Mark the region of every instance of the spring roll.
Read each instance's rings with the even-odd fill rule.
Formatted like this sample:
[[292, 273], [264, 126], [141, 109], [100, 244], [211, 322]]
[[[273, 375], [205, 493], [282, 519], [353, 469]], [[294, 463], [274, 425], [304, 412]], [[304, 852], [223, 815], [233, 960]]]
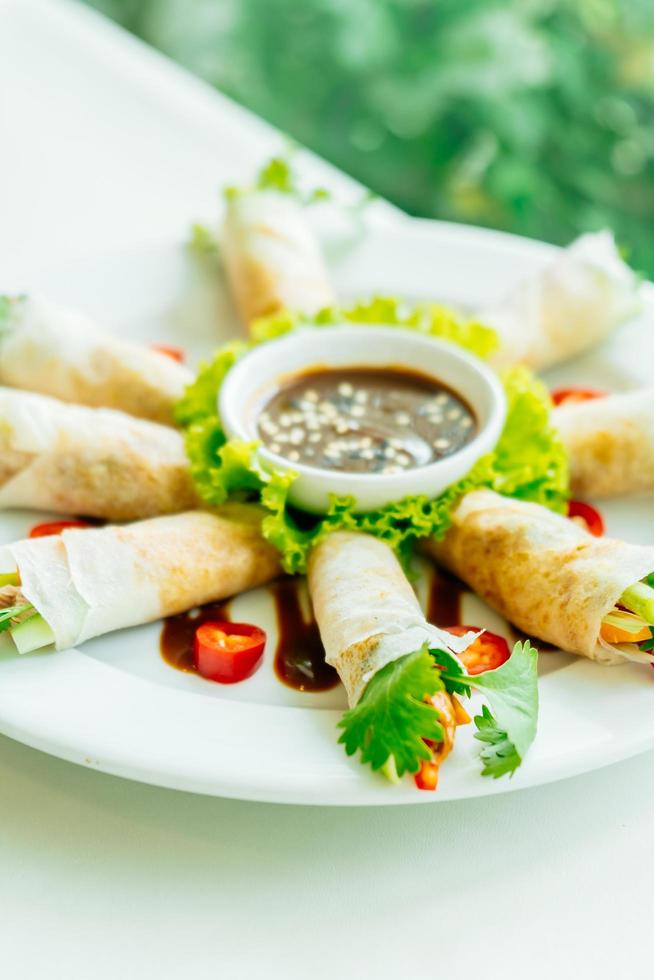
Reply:
[[124, 526], [109, 525], [101, 529], [68, 529], [59, 536], [20, 541], [0, 548], [0, 606], [6, 607], [4, 615], [13, 615], [10, 632], [21, 653], [52, 642], [59, 651], [108, 632], [173, 615], [205, 603], [222, 599], [265, 583], [280, 574], [279, 553], [260, 536], [260, 513], [253, 507], [233, 507], [220, 516], [200, 511], [155, 518]]
[[586, 401], [561, 405], [552, 411], [552, 422], [560, 433], [569, 455], [572, 496], [584, 498], [608, 497], [654, 489], [654, 386]]
[[654, 623], [653, 589], [641, 582], [654, 571], [654, 548], [593, 536], [574, 522], [535, 504], [507, 498], [485, 489], [466, 494], [454, 513], [453, 524], [442, 542], [428, 541], [425, 550], [459, 577], [519, 629], [565, 651], [607, 663], [617, 663], [627, 659], [650, 662], [652, 654], [638, 645], [652, 636], [645, 617], [632, 634], [635, 623], [617, 607], [628, 607], [634, 593], [643, 600], [645, 615]]
[[227, 209], [222, 232], [221, 252], [230, 286], [240, 318], [247, 325], [255, 318], [285, 308], [310, 314], [334, 303], [334, 296], [320, 249], [304, 217], [301, 205], [289, 195], [270, 190], [238, 192], [227, 198]]
[[350, 707], [356, 704], [373, 675], [390, 662], [427, 644], [432, 647], [445, 647], [456, 653], [464, 650], [475, 635], [456, 637], [428, 623], [413, 590], [392, 550], [379, 539], [361, 533], [335, 532], [318, 544], [311, 553], [308, 568], [308, 583], [315, 616], [326, 653], [326, 661], [336, 669], [345, 687]]
[[617, 326], [639, 311], [640, 304], [636, 277], [620, 257], [611, 234], [605, 231], [582, 236], [565, 249], [542, 271], [523, 281], [499, 303], [477, 313], [478, 319], [497, 330], [501, 347], [493, 359], [496, 367], [522, 362], [536, 370], [541, 370], [580, 354], [602, 342]]
[[45, 396], [0, 387], [0, 508], [27, 508], [102, 518], [113, 521], [126, 521], [186, 510], [198, 506], [198, 498], [190, 475], [182, 435], [174, 429], [108, 409], [97, 409], [67, 404]]
[[119, 409], [129, 414], [168, 425], [174, 425], [173, 407], [193, 378], [192, 372], [169, 357], [149, 348], [107, 335], [85, 316], [37, 298], [17, 297], [10, 299], [0, 296], [0, 384], [30, 390], [82, 405]]

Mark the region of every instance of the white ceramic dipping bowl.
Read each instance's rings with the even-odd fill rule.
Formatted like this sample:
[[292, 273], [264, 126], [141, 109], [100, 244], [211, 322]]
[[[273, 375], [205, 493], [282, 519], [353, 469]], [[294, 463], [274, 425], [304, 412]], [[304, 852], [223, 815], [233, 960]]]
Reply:
[[353, 495], [358, 512], [369, 511], [410, 495], [436, 496], [467, 473], [481, 456], [493, 449], [501, 433], [506, 415], [506, 401], [504, 391], [496, 375], [478, 359], [451, 343], [397, 328], [344, 324], [331, 327], [306, 328], [256, 348], [240, 360], [227, 375], [219, 396], [219, 410], [225, 432], [229, 437], [252, 441], [258, 438], [256, 423], [263, 406], [281, 386], [300, 374], [313, 370], [356, 367], [407, 369], [431, 378], [458, 393], [473, 410], [477, 421], [477, 434], [470, 442], [451, 455], [427, 465], [392, 474], [347, 473], [290, 461], [261, 445], [259, 456], [264, 466], [276, 470], [293, 470], [299, 475], [291, 488], [289, 500], [298, 507], [319, 515], [327, 510], [330, 494]]

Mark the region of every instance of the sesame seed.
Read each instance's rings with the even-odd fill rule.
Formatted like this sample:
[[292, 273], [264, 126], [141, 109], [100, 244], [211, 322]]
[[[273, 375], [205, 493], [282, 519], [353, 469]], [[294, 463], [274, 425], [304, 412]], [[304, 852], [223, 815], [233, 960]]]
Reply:
[[411, 462], [411, 458], [405, 453], [398, 453], [397, 458], [397, 463], [403, 466], [408, 466]]
[[318, 393], [313, 389], [306, 389], [303, 396], [307, 401], [314, 403], [318, 401]]
[[337, 390], [339, 394], [345, 397], [348, 397], [352, 395], [354, 390], [352, 385], [347, 382], [341, 382], [338, 386]]
[[397, 424], [403, 426], [408, 426], [411, 421], [410, 415], [406, 412], [401, 411], [396, 413], [394, 417]]
[[444, 394], [440, 394], [435, 398], [435, 402], [440, 405], [444, 405], [450, 400], [448, 395]]
[[391, 446], [387, 446], [383, 451], [386, 458], [392, 459], [396, 457], [397, 453], [396, 449]]
[[360, 405], [354, 405], [351, 410], [352, 416], [357, 417], [363, 417], [365, 413], [364, 407]]
[[292, 419], [290, 413], [281, 413], [279, 417], [279, 422], [282, 427], [289, 427], [292, 423]]
[[368, 394], [365, 390], [361, 390], [355, 393], [354, 398], [355, 402], [362, 404], [366, 403], [368, 399]]
[[295, 450], [291, 450], [288, 454], [288, 459], [291, 461], [298, 461], [300, 457], [299, 451]]
[[372, 446], [373, 442], [372, 438], [369, 436], [363, 436], [360, 441], [363, 448], [367, 448], [371, 446]]
[[308, 438], [310, 443], [316, 443], [320, 441], [321, 441], [322, 437], [321, 433], [317, 432], [312, 432], [309, 436]]
[[435, 440], [433, 444], [435, 448], [441, 450], [449, 448], [450, 444], [450, 440], [441, 437]]
[[363, 449], [360, 454], [362, 459], [370, 460], [374, 458], [375, 454], [374, 450], [370, 449]]
[[450, 420], [454, 420], [458, 419], [461, 415], [461, 410], [457, 408], [453, 408], [447, 412], [447, 418]]
[[260, 427], [262, 431], [269, 435], [275, 435], [279, 431], [279, 427], [271, 421], [264, 421], [260, 423]]
[[461, 422], [461, 427], [466, 429], [471, 427], [472, 425], [472, 420], [468, 417], [464, 417]]
[[280, 454], [281, 450], [281, 446], [277, 443], [272, 443], [269, 447], [270, 450], [274, 453]]
[[291, 444], [295, 445], [299, 445], [305, 439], [306, 435], [305, 431], [299, 427], [295, 427], [291, 429], [289, 437]]

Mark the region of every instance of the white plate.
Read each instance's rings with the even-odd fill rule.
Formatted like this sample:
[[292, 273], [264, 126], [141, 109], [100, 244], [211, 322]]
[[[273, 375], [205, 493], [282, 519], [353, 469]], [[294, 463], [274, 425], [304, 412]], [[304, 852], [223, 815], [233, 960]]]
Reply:
[[[395, 788], [346, 756], [336, 742], [336, 724], [345, 703], [341, 689], [310, 696], [285, 688], [271, 669], [277, 631], [271, 598], [263, 589], [235, 599], [232, 611], [234, 618], [260, 623], [270, 633], [264, 665], [250, 680], [224, 688], [168, 667], [158, 654], [159, 626], [154, 624], [98, 638], [73, 651], [21, 658], [6, 655], [0, 659], [0, 732], [71, 761], [130, 778], [184, 790], [253, 800], [338, 805], [425, 803], [489, 794], [547, 782], [617, 761], [654, 746], [654, 673], [633, 665], [608, 669], [558, 653], [541, 656], [541, 713], [538, 739], [515, 778], [495, 781], [480, 777], [477, 747], [469, 726], [459, 730], [456, 749], [443, 767], [438, 794], [420, 793], [409, 779]], [[32, 283], [3, 283], [3, 288], [39, 289], [64, 302], [79, 306], [128, 337], [183, 344], [194, 360], [208, 353], [214, 343], [238, 330], [217, 274], [190, 261], [180, 246], [165, 243], [158, 248], [93, 259], [76, 268], [52, 269], [35, 275]], [[495, 299], [512, 282], [547, 261], [551, 247], [492, 232], [417, 220], [382, 229], [332, 251], [334, 277], [342, 297], [382, 292], [416, 298], [437, 298], [468, 307]], [[648, 298], [648, 315], [624, 328], [609, 345], [558, 370], [549, 380], [623, 388], [651, 381], [648, 370], [654, 355], [654, 302]], [[653, 495], [602, 505], [610, 533], [637, 542], [654, 543]], [[470, 594], [464, 598], [464, 620], [509, 634], [507, 626]], [[0, 542], [20, 536], [42, 516], [23, 512], [0, 515]]]

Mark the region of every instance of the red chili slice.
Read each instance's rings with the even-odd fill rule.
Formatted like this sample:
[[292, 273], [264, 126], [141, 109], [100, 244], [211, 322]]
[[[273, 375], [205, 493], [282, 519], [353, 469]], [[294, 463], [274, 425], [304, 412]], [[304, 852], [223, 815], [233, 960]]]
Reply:
[[[509, 646], [505, 638], [485, 629], [467, 649], [458, 655], [459, 659], [463, 662], [470, 675], [475, 675], [498, 668], [510, 658]], [[478, 627], [458, 625], [460, 626], [445, 627], [447, 631], [457, 636], [461, 636], [468, 632], [477, 632]]]
[[583, 524], [588, 531], [593, 535], [599, 537], [603, 536], [605, 531], [605, 526], [602, 516], [598, 510], [585, 502], [572, 500], [568, 504], [568, 517]]
[[421, 765], [419, 770], [414, 776], [414, 781], [417, 788], [421, 790], [431, 791], [435, 791], [438, 783], [439, 765], [435, 761], [429, 760], [421, 760]]
[[185, 363], [186, 359], [186, 355], [183, 349], [172, 345], [158, 344], [150, 344], [151, 349], [166, 356], [179, 363]]
[[608, 393], [606, 390], [580, 387], [565, 387], [553, 389], [550, 394], [554, 405], [558, 406], [564, 404], [574, 403], [606, 397]]
[[29, 538], [37, 538], [49, 536], [59, 535], [65, 530], [73, 528], [88, 528], [92, 526], [87, 522], [79, 520], [62, 520], [60, 521], [48, 522], [36, 525], [29, 531]]
[[218, 621], [202, 623], [196, 631], [194, 641], [194, 665], [198, 672], [206, 679], [226, 684], [239, 682], [252, 675], [261, 663], [266, 640], [266, 633], [255, 625]]

